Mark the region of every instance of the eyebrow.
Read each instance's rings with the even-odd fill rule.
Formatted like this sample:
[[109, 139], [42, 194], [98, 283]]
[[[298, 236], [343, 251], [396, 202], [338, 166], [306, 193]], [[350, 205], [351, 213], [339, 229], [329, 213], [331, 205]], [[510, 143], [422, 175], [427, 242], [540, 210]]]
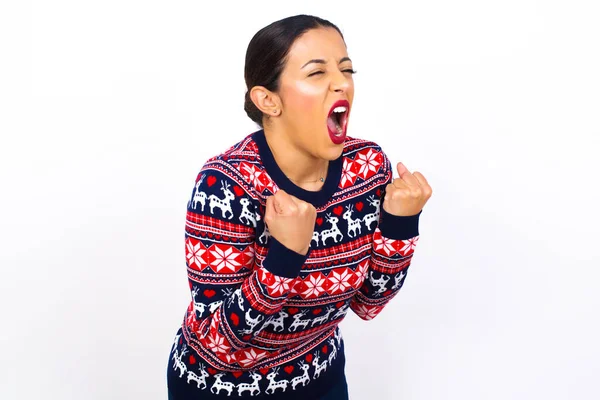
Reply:
[[[326, 61], [322, 59], [312, 59], [302, 66], [301, 69], [302, 69], [311, 63], [326, 64]], [[348, 57], [343, 57], [339, 62], [340, 64], [345, 61], [350, 61], [352, 60]]]

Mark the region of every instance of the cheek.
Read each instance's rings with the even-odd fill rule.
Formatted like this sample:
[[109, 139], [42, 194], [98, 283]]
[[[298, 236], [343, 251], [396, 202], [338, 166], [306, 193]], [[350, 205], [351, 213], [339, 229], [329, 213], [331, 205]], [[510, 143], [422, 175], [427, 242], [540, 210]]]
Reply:
[[322, 88], [305, 82], [299, 82], [289, 89], [291, 89], [290, 103], [294, 109], [296, 109], [305, 116], [308, 113], [323, 113], [324, 92]]

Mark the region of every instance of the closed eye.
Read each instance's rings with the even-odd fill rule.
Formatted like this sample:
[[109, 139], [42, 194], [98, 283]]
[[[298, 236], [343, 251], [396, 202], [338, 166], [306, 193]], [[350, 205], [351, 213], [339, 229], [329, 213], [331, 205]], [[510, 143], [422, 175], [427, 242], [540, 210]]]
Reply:
[[[354, 73], [358, 72], [352, 69], [346, 69], [341, 72], [346, 72], [352, 74], [356, 74]], [[308, 75], [309, 77], [312, 76], [319, 74], [323, 74], [325, 72], [321, 71], [317, 71]]]

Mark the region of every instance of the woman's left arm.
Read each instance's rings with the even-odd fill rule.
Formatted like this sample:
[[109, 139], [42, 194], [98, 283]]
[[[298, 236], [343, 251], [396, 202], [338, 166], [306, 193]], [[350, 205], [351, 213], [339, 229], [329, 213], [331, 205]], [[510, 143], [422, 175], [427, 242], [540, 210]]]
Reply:
[[362, 285], [351, 300], [350, 307], [362, 320], [371, 320], [381, 312], [385, 306], [399, 291], [403, 284], [419, 238], [418, 224], [423, 207], [432, 194], [432, 189], [420, 172], [410, 173], [403, 164], [398, 163], [397, 167], [400, 177], [392, 180], [393, 176], [390, 161], [382, 151], [384, 171], [387, 177], [383, 204], [380, 208], [380, 220], [373, 235], [372, 250], [365, 279]]

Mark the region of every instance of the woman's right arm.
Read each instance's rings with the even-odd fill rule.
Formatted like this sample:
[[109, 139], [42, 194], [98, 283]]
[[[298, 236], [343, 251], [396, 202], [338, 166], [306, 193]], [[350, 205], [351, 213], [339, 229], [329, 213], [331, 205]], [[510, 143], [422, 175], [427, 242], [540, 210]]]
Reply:
[[291, 288], [307, 257], [289, 249], [270, 236], [268, 253], [260, 263], [254, 255], [254, 242], [256, 238], [256, 218], [255, 201], [251, 196], [249, 186], [239, 175], [235, 169], [221, 161], [209, 160], [200, 171], [186, 212], [185, 241], [187, 272], [193, 302], [186, 312], [185, 325], [197, 336], [192, 338], [202, 343], [215, 363], [235, 368], [245, 368], [250, 367], [268, 355], [268, 351], [249, 347], [250, 340], [258, 334], [268, 317], [280, 311], [290, 294]]

